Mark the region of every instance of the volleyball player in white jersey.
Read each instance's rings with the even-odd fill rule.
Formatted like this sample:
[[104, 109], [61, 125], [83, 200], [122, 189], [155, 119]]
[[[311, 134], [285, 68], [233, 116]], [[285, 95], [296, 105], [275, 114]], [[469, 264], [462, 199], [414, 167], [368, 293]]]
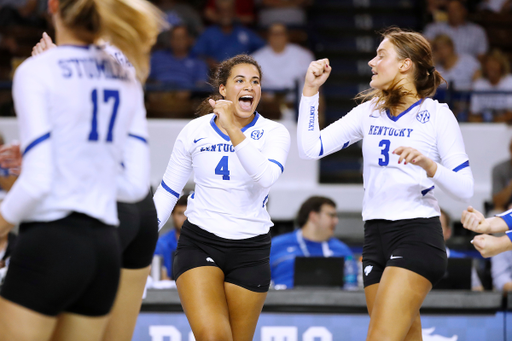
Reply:
[[166, 171], [154, 198], [161, 227], [167, 221], [178, 198], [190, 175], [194, 171], [195, 192], [188, 198], [186, 214], [188, 219], [183, 225], [173, 265], [173, 271], [182, 305], [197, 340], [251, 341], [270, 283], [270, 268], [269, 264], [270, 242], [269, 229], [273, 225], [266, 210], [269, 190], [283, 172], [290, 144], [290, 136], [284, 126], [263, 117], [256, 111], [261, 95], [261, 71], [259, 65], [248, 55], [238, 55], [220, 64], [212, 80], [217, 94], [200, 108], [200, 113], [205, 115], [190, 122], [180, 133], [177, 139]]
[[369, 62], [373, 74], [370, 86], [374, 89], [362, 96], [366, 101], [320, 132], [318, 124], [318, 90], [330, 75], [331, 68], [327, 59], [312, 62], [308, 69], [301, 102], [298, 126], [298, 143], [300, 157], [318, 159], [363, 139], [364, 183], [363, 219], [365, 223], [365, 238], [363, 250], [364, 285], [368, 310], [371, 316], [367, 340], [421, 340], [420, 306], [433, 285], [443, 276], [447, 262], [439, 216], [440, 210], [434, 195], [434, 188], [440, 188], [456, 199], [467, 200], [473, 195], [473, 180], [458, 123], [448, 106], [428, 98], [434, 94], [442, 78], [434, 68], [429, 43], [418, 33], [391, 29], [383, 34], [383, 40], [378, 48], [376, 57]]
[[[133, 121], [143, 113], [143, 93], [139, 81], [144, 81], [149, 67], [149, 51], [159, 31], [159, 13], [145, 1], [95, 0], [49, 0], [49, 8], [54, 20], [58, 47], [22, 64], [16, 72], [13, 89], [24, 159], [22, 173], [0, 208], [0, 234], [8, 230], [8, 223], [20, 223], [20, 236], [0, 298], [0, 340], [100, 340], [105, 329], [108, 315], [115, 297], [119, 278], [120, 252], [118, 235], [113, 225], [117, 225], [116, 197], [128, 202], [138, 201], [147, 194], [147, 183], [135, 184], [121, 179], [118, 174], [125, 150], [130, 144], [128, 135]], [[137, 78], [92, 43], [102, 36], [107, 37], [129, 57], [137, 71]], [[140, 169], [133, 169], [132, 179], [143, 177]]]

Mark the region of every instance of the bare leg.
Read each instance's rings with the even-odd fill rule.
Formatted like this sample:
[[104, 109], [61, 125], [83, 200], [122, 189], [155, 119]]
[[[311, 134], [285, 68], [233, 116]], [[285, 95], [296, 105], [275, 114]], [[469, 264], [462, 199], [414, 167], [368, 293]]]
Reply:
[[69, 313], [63, 313], [58, 316], [58, 322], [53, 336], [52, 337], [52, 341], [67, 341], [71, 340], [76, 341], [100, 341], [104, 333], [108, 321], [109, 315], [97, 317], [91, 317]]
[[258, 320], [260, 314], [267, 295], [267, 293], [262, 293], [254, 292], [231, 283], [225, 283], [225, 289], [229, 312], [230, 321], [233, 338], [233, 341], [252, 341]]
[[424, 277], [406, 269], [395, 267], [387, 267], [383, 274], [380, 284], [376, 285], [368, 286], [365, 291], [370, 317], [370, 323], [367, 341], [373, 340], [386, 341], [406, 340], [411, 341], [422, 340], [421, 331], [421, 324], [419, 316], [419, 309], [429, 291], [432, 287], [430, 282]]
[[[419, 311], [407, 335], [403, 341], [413, 341], [422, 340], [422, 336], [421, 321]], [[365, 294], [368, 311], [371, 318], [374, 302], [378, 291], [379, 284], [375, 284], [369, 286], [365, 288]]]
[[195, 337], [197, 341], [233, 341], [230, 323], [230, 319], [224, 286], [224, 274], [219, 268], [211, 266], [203, 266], [186, 271], [176, 281], [178, 291], [182, 305]]
[[114, 303], [103, 339], [105, 341], [131, 341], [133, 333], [140, 310], [144, 288], [150, 271], [150, 266], [140, 269], [122, 269], [121, 274], [118, 292]]
[[45, 341], [50, 339], [57, 322], [57, 318], [48, 316], [38, 313], [0, 297], [0, 341], [10, 341], [14, 340], [19, 341]]

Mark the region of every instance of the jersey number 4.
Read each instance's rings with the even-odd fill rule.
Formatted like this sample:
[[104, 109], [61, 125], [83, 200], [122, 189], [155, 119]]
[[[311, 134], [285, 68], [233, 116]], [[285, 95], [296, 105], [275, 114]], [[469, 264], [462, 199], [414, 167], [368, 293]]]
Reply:
[[[106, 141], [111, 143], [113, 140], [113, 129], [120, 102], [119, 91], [117, 90], [103, 90], [103, 102], [106, 103], [112, 98], [114, 99], [114, 103], [112, 112], [108, 128], [108, 131]], [[98, 93], [97, 89], [94, 89], [91, 94], [91, 98], [93, 105], [93, 110], [91, 126], [91, 130], [88, 139], [90, 141], [98, 141], [99, 137], [97, 124], [98, 104]]]
[[228, 168], [228, 156], [223, 156], [219, 162], [215, 169], [215, 174], [224, 176], [223, 177], [223, 180], [230, 180], [230, 172]]

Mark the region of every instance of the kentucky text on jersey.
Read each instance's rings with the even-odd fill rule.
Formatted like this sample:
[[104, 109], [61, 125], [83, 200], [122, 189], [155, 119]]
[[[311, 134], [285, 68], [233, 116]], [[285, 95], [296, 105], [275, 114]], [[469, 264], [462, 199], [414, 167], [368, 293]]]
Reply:
[[369, 135], [384, 135], [402, 137], [407, 137], [409, 138], [411, 133], [414, 129], [407, 128], [397, 129], [389, 127], [383, 126], [378, 126], [370, 125]]
[[311, 106], [310, 111], [310, 115], [308, 131], [312, 131], [314, 130], [315, 116], [315, 106]]
[[127, 71], [119, 64], [107, 59], [86, 58], [82, 59], [74, 59], [69, 59], [59, 60], [58, 63], [62, 71], [62, 76], [65, 78], [77, 77], [79, 78], [86, 77], [91, 79], [96, 78], [98, 79], [104, 77], [108, 79], [118, 79], [124, 81], [128, 81], [129, 79]]
[[205, 147], [200, 148], [200, 152], [208, 151], [215, 152], [235, 152], [235, 150], [232, 144], [218, 143], [220, 144], [213, 144], [209, 146]]

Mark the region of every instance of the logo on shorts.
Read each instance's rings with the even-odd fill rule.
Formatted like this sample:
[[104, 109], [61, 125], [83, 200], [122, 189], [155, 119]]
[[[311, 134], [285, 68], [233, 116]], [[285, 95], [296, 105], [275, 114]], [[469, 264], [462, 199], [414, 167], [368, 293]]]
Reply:
[[206, 261], [210, 262], [215, 263], [213, 259], [209, 257], [208, 258], [207, 256]]
[[416, 116], [416, 118], [419, 122], [423, 124], [428, 122], [430, 118], [430, 115], [428, 111], [426, 110], [419, 112]]
[[365, 267], [364, 272], [367, 277], [371, 271], [372, 271], [373, 267], [374, 266], [369, 265]]
[[255, 140], [259, 140], [263, 135], [264, 134], [264, 130], [262, 128], [261, 132], [260, 130], [254, 130], [251, 134], [251, 138]]
[[401, 256], [395, 256], [391, 255], [390, 259], [392, 260], [395, 259], [404, 258]]

